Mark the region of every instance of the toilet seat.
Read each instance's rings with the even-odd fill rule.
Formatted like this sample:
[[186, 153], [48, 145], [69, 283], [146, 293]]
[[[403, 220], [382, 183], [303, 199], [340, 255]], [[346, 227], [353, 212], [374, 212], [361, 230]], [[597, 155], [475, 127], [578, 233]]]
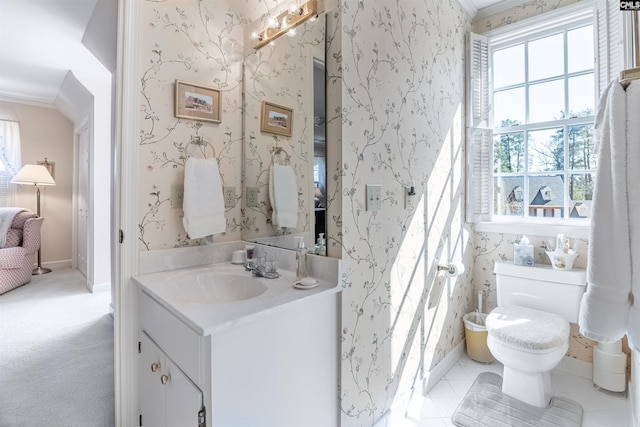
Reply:
[[569, 322], [561, 316], [555, 314], [533, 309], [517, 306], [500, 306], [491, 311], [486, 320], [486, 325], [488, 333], [495, 341], [524, 350], [540, 351], [550, 350], [556, 347], [563, 347], [569, 338]]

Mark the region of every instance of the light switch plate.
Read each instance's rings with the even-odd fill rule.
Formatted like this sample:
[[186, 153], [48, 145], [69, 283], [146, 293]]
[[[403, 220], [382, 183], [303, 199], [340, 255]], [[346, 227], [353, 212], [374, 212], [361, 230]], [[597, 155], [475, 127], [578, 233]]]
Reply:
[[223, 187], [224, 207], [233, 207], [235, 204], [237, 198], [236, 194], [236, 190], [234, 186], [229, 186]]
[[366, 207], [367, 211], [369, 211], [381, 209], [382, 206], [381, 185], [373, 184], [366, 184]]
[[257, 187], [246, 187], [246, 203], [247, 207], [259, 207], [259, 188]]
[[175, 183], [171, 185], [171, 207], [174, 209], [179, 209], [183, 207], [184, 185]]

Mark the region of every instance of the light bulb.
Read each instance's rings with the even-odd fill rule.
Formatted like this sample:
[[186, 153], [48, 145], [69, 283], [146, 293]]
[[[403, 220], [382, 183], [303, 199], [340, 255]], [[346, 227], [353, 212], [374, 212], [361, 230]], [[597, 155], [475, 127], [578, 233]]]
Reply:
[[291, 37], [295, 37], [297, 35], [297, 31], [296, 28], [291, 28], [287, 33], [288, 36]]
[[299, 8], [295, 1], [294, 3], [293, 0], [291, 3], [290, 1], [287, 7], [289, 14], [298, 14], [299, 12]]
[[318, 16], [316, 15], [312, 17], [309, 20], [309, 22], [314, 22], [316, 21]]
[[267, 21], [267, 23], [268, 27], [274, 29], [279, 27], [279, 23], [276, 17], [269, 17]]
[[259, 37], [258, 33], [256, 31], [252, 31], [250, 34], [250, 38], [253, 40], [257, 40]]

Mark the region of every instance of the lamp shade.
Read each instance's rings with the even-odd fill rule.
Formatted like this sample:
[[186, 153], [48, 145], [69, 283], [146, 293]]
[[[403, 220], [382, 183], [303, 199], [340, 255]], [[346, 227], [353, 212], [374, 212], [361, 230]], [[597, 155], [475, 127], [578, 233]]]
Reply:
[[45, 166], [39, 165], [27, 164], [22, 167], [15, 176], [11, 179], [11, 183], [27, 185], [46, 186], [52, 186], [56, 185], [54, 180]]

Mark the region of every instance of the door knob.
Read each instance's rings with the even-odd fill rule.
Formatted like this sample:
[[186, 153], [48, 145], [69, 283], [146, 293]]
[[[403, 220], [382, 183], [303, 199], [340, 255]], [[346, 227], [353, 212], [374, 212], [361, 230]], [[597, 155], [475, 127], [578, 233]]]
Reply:
[[164, 374], [161, 377], [161, 382], [163, 385], [168, 383], [170, 381], [171, 377], [170, 375]]
[[160, 364], [156, 362], [153, 362], [151, 365], [151, 371], [153, 372], [157, 372], [159, 370], [160, 366]]

